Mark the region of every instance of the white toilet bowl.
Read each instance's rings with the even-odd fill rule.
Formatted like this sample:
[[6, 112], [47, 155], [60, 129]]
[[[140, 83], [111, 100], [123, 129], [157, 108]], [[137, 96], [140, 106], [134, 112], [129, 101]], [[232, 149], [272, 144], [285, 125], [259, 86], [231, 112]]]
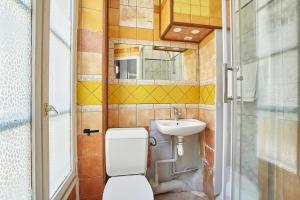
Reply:
[[147, 167], [148, 141], [148, 134], [145, 128], [114, 128], [108, 130], [106, 133], [106, 147], [105, 151], [106, 155], [106, 169], [108, 176], [110, 176], [105, 186], [103, 196], [103, 200], [153, 200], [154, 197], [152, 189], [148, 181], [144, 175], [146, 171]]
[[145, 177], [146, 176], [138, 175], [132, 175], [130, 176], [125, 176], [115, 177], [109, 178], [104, 190], [103, 200], [153, 200], [153, 193], [150, 185], [148, 181]]

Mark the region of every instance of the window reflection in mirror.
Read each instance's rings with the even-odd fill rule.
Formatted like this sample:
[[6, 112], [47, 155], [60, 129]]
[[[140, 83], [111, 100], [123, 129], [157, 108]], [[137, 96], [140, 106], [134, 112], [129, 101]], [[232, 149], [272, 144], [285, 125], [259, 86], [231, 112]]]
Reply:
[[128, 44], [115, 44], [114, 48], [115, 68], [115, 77], [118, 79], [126, 79], [149, 80], [173, 80], [171, 81], [180, 80], [196, 80], [197, 68], [197, 50], [193, 49], [173, 48], [170, 47], [154, 46], [132, 45]]

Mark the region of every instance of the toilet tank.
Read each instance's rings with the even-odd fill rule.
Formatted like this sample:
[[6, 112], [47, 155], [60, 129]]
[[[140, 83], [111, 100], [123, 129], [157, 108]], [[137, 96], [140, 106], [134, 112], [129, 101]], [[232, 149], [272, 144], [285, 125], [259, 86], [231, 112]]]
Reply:
[[145, 174], [147, 166], [148, 137], [148, 133], [145, 128], [112, 128], [107, 130], [105, 138], [106, 140], [105, 146], [106, 164], [106, 171], [109, 176], [134, 175], [132, 174]]

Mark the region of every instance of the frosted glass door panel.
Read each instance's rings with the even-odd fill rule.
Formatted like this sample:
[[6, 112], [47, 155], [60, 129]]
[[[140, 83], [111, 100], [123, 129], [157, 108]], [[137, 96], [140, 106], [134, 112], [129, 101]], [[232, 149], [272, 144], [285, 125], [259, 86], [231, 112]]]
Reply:
[[72, 103], [71, 94], [72, 89], [71, 82], [71, 34], [71, 15], [70, 0], [51, 0], [50, 17], [50, 41], [49, 64], [49, 103], [58, 111], [49, 113], [49, 158], [50, 192], [50, 197], [52, 197], [58, 190], [72, 171], [73, 167], [72, 159], [72, 146], [71, 101]]
[[26, 200], [31, 199], [31, 1], [0, 0], [0, 5], [0, 94], [0, 200]]

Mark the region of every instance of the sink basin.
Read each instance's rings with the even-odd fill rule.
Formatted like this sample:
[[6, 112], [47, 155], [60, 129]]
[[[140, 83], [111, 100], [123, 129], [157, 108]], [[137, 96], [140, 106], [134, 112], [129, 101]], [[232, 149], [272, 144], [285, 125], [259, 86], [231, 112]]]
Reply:
[[206, 125], [207, 124], [203, 122], [198, 120], [192, 119], [186, 119], [184, 120], [156, 120], [157, 127], [159, 131], [163, 134], [177, 136], [188, 136], [194, 134], [199, 133], [205, 129]]

